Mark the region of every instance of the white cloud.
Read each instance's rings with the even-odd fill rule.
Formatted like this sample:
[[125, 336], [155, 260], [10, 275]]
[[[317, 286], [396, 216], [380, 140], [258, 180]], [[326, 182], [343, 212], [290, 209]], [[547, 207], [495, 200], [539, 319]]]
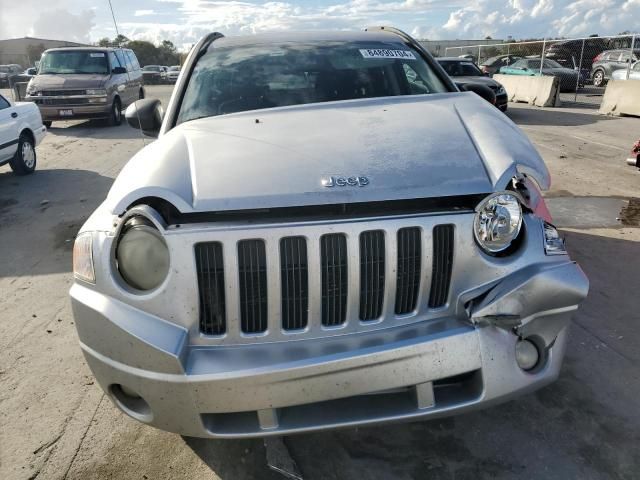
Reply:
[[134, 13], [135, 18], [136, 17], [147, 16], [153, 15], [155, 12], [154, 10], [150, 9], [144, 9], [140, 10], [136, 10]]

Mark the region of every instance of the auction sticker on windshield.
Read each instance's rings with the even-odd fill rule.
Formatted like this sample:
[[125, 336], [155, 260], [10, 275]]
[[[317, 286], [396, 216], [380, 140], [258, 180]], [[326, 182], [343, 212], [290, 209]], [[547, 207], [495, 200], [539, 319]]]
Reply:
[[363, 58], [398, 58], [411, 59], [415, 60], [416, 58], [413, 53], [414, 52], [403, 50], [379, 49], [361, 49], [359, 50]]

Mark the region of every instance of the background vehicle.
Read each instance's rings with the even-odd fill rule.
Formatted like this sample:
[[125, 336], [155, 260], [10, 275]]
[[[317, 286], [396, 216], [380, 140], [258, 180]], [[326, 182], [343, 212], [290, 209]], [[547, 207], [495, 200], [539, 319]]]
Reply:
[[53, 120], [84, 119], [106, 119], [110, 125], [119, 125], [121, 121], [121, 111], [136, 100], [144, 97], [140, 67], [134, 52], [130, 49], [112, 48], [74, 47], [45, 50], [39, 65], [38, 74], [30, 80], [27, 89], [25, 100], [35, 102], [40, 109], [45, 125], [50, 126]]
[[[608, 47], [608, 43], [606, 39], [594, 37], [582, 40], [573, 40], [559, 41], [550, 45], [545, 53], [545, 58], [558, 62], [561, 66], [571, 69], [577, 69], [590, 71], [595, 58]], [[582, 55], [582, 62], [579, 61]]]
[[503, 86], [497, 81], [490, 78], [479, 69], [475, 64], [468, 60], [457, 57], [442, 57], [435, 60], [442, 66], [449, 76], [453, 77], [454, 81], [458, 84], [475, 83], [479, 83], [487, 86], [494, 91], [496, 99], [496, 107], [503, 111], [507, 110], [508, 99], [507, 94]]
[[492, 75], [500, 70], [500, 68], [504, 66], [508, 66], [512, 64], [516, 61], [522, 58], [521, 56], [504, 54], [492, 57], [486, 60], [480, 64], [480, 69], [486, 74]]
[[10, 81], [15, 75], [19, 75], [22, 71], [22, 67], [16, 64], [10, 64], [8, 65], [0, 65], [0, 87], [6, 88], [10, 86]]
[[159, 65], [147, 65], [142, 68], [142, 72], [143, 80], [145, 84], [159, 84], [164, 82], [166, 78], [166, 73], [163, 67]]
[[526, 59], [519, 60], [510, 66], [500, 68], [500, 74], [517, 75], [538, 76], [542, 75], [558, 77], [560, 82], [560, 91], [574, 91], [577, 87], [583, 87], [583, 82], [578, 71], [563, 67], [553, 60], [545, 59], [541, 73], [540, 69], [541, 59]]
[[0, 94], [0, 165], [9, 164], [14, 173], [21, 175], [32, 173], [36, 167], [36, 147], [41, 141], [46, 133], [39, 110], [33, 103], [27, 102], [13, 103]]
[[607, 81], [612, 77], [613, 72], [624, 69], [626, 71], [629, 62], [636, 62], [640, 57], [640, 49], [635, 49], [632, 56], [629, 49], [605, 50], [594, 58], [591, 74], [593, 85], [598, 87], [606, 85]]
[[180, 72], [180, 66], [170, 66], [168, 70], [166, 76], [168, 82], [174, 83], [176, 82]]
[[[640, 61], [634, 63], [629, 70], [629, 74], [628, 79], [633, 80], [640, 80]], [[611, 78], [615, 80], [627, 80], [627, 68], [622, 69], [618, 69], [612, 72]]]

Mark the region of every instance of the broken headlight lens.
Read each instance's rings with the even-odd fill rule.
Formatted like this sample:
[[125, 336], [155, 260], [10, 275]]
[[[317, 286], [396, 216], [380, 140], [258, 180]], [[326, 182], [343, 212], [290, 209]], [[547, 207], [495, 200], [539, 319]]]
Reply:
[[167, 276], [169, 269], [169, 250], [161, 234], [152, 222], [141, 216], [129, 218], [123, 228], [116, 249], [116, 258], [118, 271], [125, 282], [136, 290], [147, 291], [159, 287]]
[[73, 267], [74, 277], [90, 283], [95, 283], [95, 274], [93, 262], [92, 247], [92, 232], [86, 232], [78, 235], [75, 240], [73, 248]]
[[511, 192], [501, 192], [488, 195], [476, 208], [476, 213], [474, 221], [474, 234], [477, 242], [484, 251], [490, 254], [497, 254], [506, 250], [511, 246], [513, 241], [517, 238], [521, 228], [523, 215], [520, 201], [517, 195]]
[[556, 228], [552, 225], [550, 223], [544, 222], [543, 228], [544, 230], [544, 243], [545, 253], [548, 255], [552, 255], [567, 254], [564, 241], [560, 236]]

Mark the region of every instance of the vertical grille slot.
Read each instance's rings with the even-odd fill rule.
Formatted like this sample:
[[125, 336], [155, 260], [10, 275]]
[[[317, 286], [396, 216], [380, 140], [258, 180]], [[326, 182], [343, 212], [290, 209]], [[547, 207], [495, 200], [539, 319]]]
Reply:
[[267, 327], [267, 278], [265, 245], [263, 240], [243, 240], [238, 243], [238, 256], [241, 326], [242, 333], [257, 333], [264, 332]]
[[306, 238], [298, 236], [281, 238], [280, 245], [281, 278], [282, 312], [282, 329], [289, 330], [303, 329], [307, 326], [308, 308], [308, 271]]
[[346, 238], [344, 234], [329, 234], [321, 236], [322, 302], [322, 324], [326, 326], [335, 326], [344, 323], [346, 319], [347, 293], [348, 282], [347, 271], [347, 251]]
[[200, 332], [207, 335], [220, 335], [226, 332], [226, 321], [223, 259], [221, 243], [217, 242], [208, 242], [195, 244], [195, 252], [199, 297]]
[[360, 268], [361, 272], [360, 291], [360, 303], [359, 316], [362, 321], [373, 320], [381, 317], [384, 297], [385, 275], [385, 243], [384, 232], [380, 230], [361, 232], [360, 239]]
[[416, 227], [398, 229], [397, 236], [397, 284], [395, 310], [396, 315], [407, 314], [415, 310], [419, 291], [421, 274], [421, 229]]
[[433, 230], [433, 255], [432, 278], [429, 302], [429, 308], [438, 308], [444, 306], [448, 299], [452, 271], [454, 242], [454, 229], [453, 225], [438, 225]]

